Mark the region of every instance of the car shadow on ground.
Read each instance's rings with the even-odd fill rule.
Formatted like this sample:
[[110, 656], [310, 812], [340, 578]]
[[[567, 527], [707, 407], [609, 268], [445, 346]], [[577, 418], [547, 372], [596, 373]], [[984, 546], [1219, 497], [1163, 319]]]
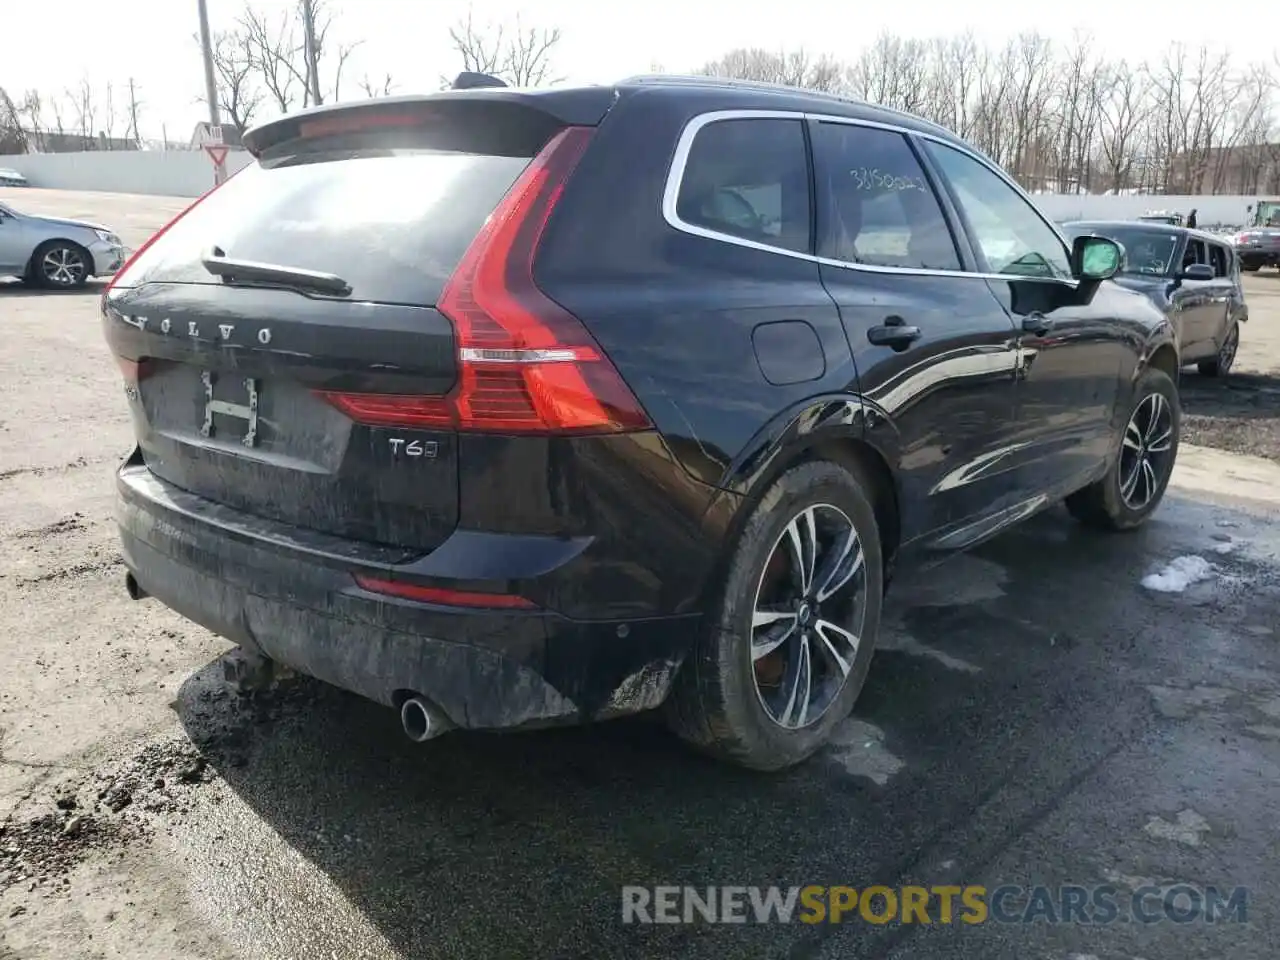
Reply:
[[[926, 606], [890, 606], [890, 629], [927, 639], [934, 656], [891, 645], [877, 654], [859, 705], [835, 745], [794, 771], [771, 776], [748, 773], [695, 756], [647, 716], [581, 728], [501, 735], [454, 732], [421, 746], [405, 741], [393, 711], [309, 680], [293, 680], [257, 703], [227, 693], [214, 662], [184, 683], [176, 705], [187, 734], [246, 805], [318, 869], [406, 956], [718, 956], [807, 951], [832, 930], [779, 925], [622, 927], [619, 920], [622, 885], [886, 883], [937, 871], [945, 859], [980, 871], [1058, 803], [1080, 778], [1142, 735], [1151, 722], [1148, 698], [1123, 667], [1163, 632], [1131, 608], [1159, 526], [1120, 538], [1089, 535], [1055, 510], [992, 542], [957, 573], [932, 572], [894, 584], [898, 595], [932, 596]], [[859, 943], [883, 939], [877, 955], [912, 930], [862, 927]], [[1159, 657], [1178, 655], [1165, 638], [1161, 647]], [[1174, 611], [1164, 634], [1186, 618]], [[1063, 738], [1063, 716], [1071, 716], [1071, 737]]]
[[83, 287], [71, 289], [44, 288], [16, 279], [0, 279], [0, 300], [11, 300], [38, 297], [96, 297], [102, 294], [107, 281], [91, 280]]

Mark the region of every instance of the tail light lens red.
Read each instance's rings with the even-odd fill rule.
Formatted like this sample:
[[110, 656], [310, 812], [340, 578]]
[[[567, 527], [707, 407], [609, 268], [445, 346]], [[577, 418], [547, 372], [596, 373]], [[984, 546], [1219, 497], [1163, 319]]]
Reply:
[[535, 609], [535, 604], [523, 597], [511, 594], [493, 594], [421, 585], [359, 575], [354, 575], [358, 587], [368, 591], [411, 601], [461, 607], [521, 610]]
[[542, 234], [568, 180], [591, 140], [592, 128], [567, 127], [552, 138], [520, 176], [477, 234], [442, 292], [437, 309], [454, 324], [458, 350], [459, 382], [446, 398], [324, 393], [329, 401], [358, 422], [514, 434], [620, 433], [651, 426], [640, 404], [581, 322], [536, 287], [531, 270]]

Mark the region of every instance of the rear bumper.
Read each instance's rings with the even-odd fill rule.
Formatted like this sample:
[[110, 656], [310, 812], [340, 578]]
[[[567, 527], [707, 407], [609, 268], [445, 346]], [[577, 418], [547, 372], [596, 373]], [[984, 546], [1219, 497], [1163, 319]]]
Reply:
[[[591, 720], [653, 708], [665, 698], [675, 673], [692, 644], [701, 621], [697, 615], [611, 620], [573, 620], [548, 611], [476, 610], [405, 601], [367, 592], [355, 585], [354, 572], [383, 578], [398, 571], [392, 559], [366, 547], [356, 557], [347, 541], [302, 533], [288, 539], [246, 517], [159, 481], [145, 466], [131, 460], [118, 471], [117, 514], [125, 563], [144, 591], [189, 619], [238, 644], [313, 677], [392, 706], [410, 692], [424, 695], [462, 728], [500, 728]], [[460, 531], [450, 538], [492, 538], [481, 542], [494, 563], [505, 557], [516, 567], [570, 561], [578, 554], [559, 539], [523, 537], [508, 538]], [[472, 539], [460, 552], [474, 552], [477, 542]]]

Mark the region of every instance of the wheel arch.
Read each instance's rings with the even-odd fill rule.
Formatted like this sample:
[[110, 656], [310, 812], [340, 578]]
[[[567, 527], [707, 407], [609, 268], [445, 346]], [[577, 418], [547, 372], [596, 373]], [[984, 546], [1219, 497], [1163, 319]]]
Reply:
[[[786, 412], [763, 429], [726, 472], [721, 485], [740, 499], [727, 530], [721, 565], [726, 568], [746, 520], [775, 481], [788, 470], [807, 462], [822, 460], [833, 462], [856, 475], [867, 485], [879, 530], [887, 584], [901, 540], [901, 488], [893, 465], [897, 463], [898, 435], [888, 418], [861, 398], [847, 394], [816, 398]], [[724, 569], [718, 569], [712, 583], [718, 584], [723, 578]]]
[[34, 275], [36, 269], [37, 259], [43, 252], [55, 245], [64, 244], [75, 248], [81, 252], [85, 258], [87, 270], [86, 277], [91, 276], [95, 265], [93, 255], [85, 244], [70, 237], [52, 237], [42, 241], [34, 247], [26, 265], [26, 273], [28, 277]]
[[1146, 363], [1142, 366], [1163, 370], [1176, 385], [1180, 369], [1180, 359], [1173, 342], [1165, 341], [1156, 345], [1149, 354]]

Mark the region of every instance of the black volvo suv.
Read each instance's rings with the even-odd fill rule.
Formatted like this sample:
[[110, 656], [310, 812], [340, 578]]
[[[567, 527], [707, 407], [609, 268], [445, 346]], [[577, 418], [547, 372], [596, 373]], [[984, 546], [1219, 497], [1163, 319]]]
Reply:
[[597, 719], [661, 706], [682, 737], [720, 756], [757, 769], [779, 769], [812, 754], [850, 709], [869, 671], [884, 590], [895, 561], [964, 549], [1063, 498], [1077, 518], [1099, 527], [1134, 528], [1159, 504], [1179, 443], [1178, 350], [1166, 319], [1143, 297], [1111, 282], [1124, 250], [1099, 236], [1068, 242], [996, 165], [944, 129], [905, 114], [799, 90], [713, 80], [640, 78], [609, 86], [536, 92], [486, 88], [319, 108], [260, 126], [244, 139], [256, 162], [197, 202], [142, 247], [102, 297], [104, 333], [122, 368], [138, 447], [118, 471], [119, 521], [131, 595], [152, 596], [268, 663], [279, 663], [400, 709], [407, 731], [421, 740], [451, 726], [494, 729]]

